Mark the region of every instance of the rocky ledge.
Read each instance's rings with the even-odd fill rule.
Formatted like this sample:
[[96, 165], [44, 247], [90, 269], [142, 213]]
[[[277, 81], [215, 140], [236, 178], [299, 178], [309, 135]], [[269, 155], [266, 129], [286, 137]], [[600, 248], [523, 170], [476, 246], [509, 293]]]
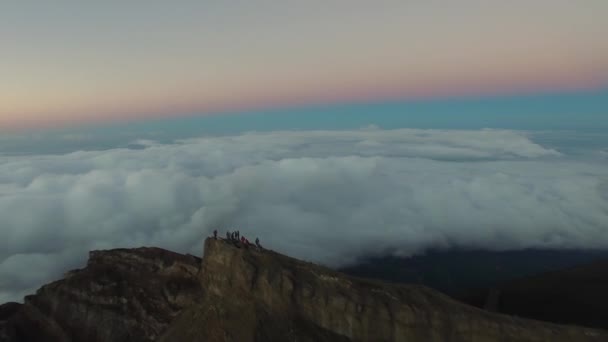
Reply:
[[223, 240], [206, 239], [203, 259], [155, 248], [123, 249], [92, 252], [86, 268], [68, 273], [64, 279], [42, 287], [35, 295], [28, 296], [23, 305], [11, 303], [0, 306], [0, 342], [35, 341], [259, 341], [502, 341], [608, 341], [608, 332], [573, 326], [564, 326], [491, 313], [461, 303], [426, 287], [414, 285], [395, 285], [347, 276], [317, 265], [290, 258], [272, 251], [240, 246]]

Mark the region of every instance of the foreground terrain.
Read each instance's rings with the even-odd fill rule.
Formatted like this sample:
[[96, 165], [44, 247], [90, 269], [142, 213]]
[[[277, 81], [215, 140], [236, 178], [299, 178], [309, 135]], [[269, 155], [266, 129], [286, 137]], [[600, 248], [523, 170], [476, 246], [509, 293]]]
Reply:
[[91, 252], [87, 267], [68, 273], [64, 279], [44, 286], [34, 295], [26, 297], [25, 304], [10, 303], [0, 306], [0, 342], [33, 341], [338, 341], [608, 341], [608, 335], [605, 331], [573, 326], [564, 326], [491, 313], [455, 301], [436, 291], [420, 285], [398, 285], [350, 277], [317, 265], [297, 260], [271, 251], [243, 248], [221, 240], [207, 239], [203, 259], [154, 248], [124, 249]]

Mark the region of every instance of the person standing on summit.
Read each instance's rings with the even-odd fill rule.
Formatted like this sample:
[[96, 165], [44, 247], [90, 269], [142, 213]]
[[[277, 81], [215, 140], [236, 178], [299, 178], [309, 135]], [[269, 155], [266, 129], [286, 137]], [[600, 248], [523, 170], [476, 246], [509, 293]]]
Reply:
[[216, 228], [213, 232], [214, 238], [215, 239], [217, 240], [217, 230]]

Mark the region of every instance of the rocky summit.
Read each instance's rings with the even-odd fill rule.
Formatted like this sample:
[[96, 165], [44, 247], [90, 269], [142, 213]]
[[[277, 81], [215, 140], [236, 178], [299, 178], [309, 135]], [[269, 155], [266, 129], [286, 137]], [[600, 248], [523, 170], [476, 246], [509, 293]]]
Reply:
[[164, 331], [183, 309], [188, 307], [203, 295], [199, 279], [201, 259], [156, 248], [138, 248], [91, 252], [87, 265], [84, 269], [69, 272], [63, 279], [44, 286], [34, 295], [26, 297], [24, 305], [9, 303], [0, 307], [0, 342], [15, 341], [153, 341]]
[[8, 303], [0, 306], [0, 342], [43, 341], [168, 341], [421, 341], [502, 341], [608, 341], [608, 331], [552, 324], [488, 312], [453, 300], [438, 292], [419, 285], [398, 285], [351, 277], [314, 264], [291, 258], [269, 250], [261, 250], [222, 240], [206, 239], [203, 259], [155, 248], [121, 249], [91, 252], [86, 268], [69, 272], [63, 279], [44, 286], [34, 295], [26, 297], [24, 304]]

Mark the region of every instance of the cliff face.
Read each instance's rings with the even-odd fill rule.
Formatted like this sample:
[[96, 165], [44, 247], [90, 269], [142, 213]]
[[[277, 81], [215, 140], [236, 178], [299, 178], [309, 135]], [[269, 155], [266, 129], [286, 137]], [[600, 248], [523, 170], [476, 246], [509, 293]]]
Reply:
[[200, 279], [206, 294], [202, 302], [184, 311], [162, 337], [161, 341], [331, 341], [503, 341], [606, 341], [608, 337], [605, 332], [575, 327], [560, 326], [490, 313], [459, 303], [433, 290], [419, 286], [400, 286], [349, 277], [316, 265], [303, 262], [268, 251], [237, 248], [228, 243], [211, 239], [206, 241]]
[[34, 295], [26, 298], [25, 305], [11, 303], [0, 306], [0, 342], [43, 341], [101, 342], [118, 341], [312, 341], [502, 341], [608, 341], [608, 334], [604, 331], [543, 323], [490, 313], [459, 303], [433, 290], [419, 286], [400, 286], [350, 277], [319, 266], [294, 259], [267, 250], [259, 251], [254, 248], [241, 248], [222, 240], [208, 239], [205, 243], [205, 254], [203, 260], [155, 248], [125, 249], [91, 252], [87, 267], [67, 274], [65, 279], [44, 286]]
[[200, 259], [192, 256], [187, 256], [156, 248], [139, 248], [91, 252], [86, 268], [68, 273], [64, 279], [44, 286], [34, 295], [26, 297], [24, 305], [13, 304], [11, 310], [5, 310], [4, 321], [4, 335], [9, 336], [4, 341], [152, 341], [167, 328], [169, 324], [181, 310], [202, 297], [202, 291], [198, 278], [200, 267]]

